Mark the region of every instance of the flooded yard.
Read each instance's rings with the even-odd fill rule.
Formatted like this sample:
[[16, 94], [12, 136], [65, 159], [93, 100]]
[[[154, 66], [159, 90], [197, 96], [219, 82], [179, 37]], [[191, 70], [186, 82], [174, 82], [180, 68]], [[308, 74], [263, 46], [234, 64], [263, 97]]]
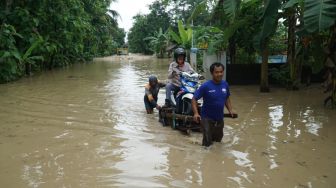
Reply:
[[[231, 99], [234, 109], [240, 116], [236, 119], [225, 119], [224, 138], [221, 143], [215, 143], [209, 150], [201, 147], [202, 134], [194, 132], [189, 136], [167, 127], [163, 127], [158, 121], [158, 113], [147, 115], [143, 103], [144, 87], [150, 74], [157, 75], [160, 80], [166, 80], [169, 60], [155, 60], [130, 61], [126, 59], [121, 61], [98, 61], [88, 64], [78, 64], [73, 67], [44, 73], [0, 86], [0, 187], [179, 187], [236, 187], [257, 188], [261, 187], [284, 188], [327, 188], [336, 187], [336, 111], [322, 107], [324, 95], [318, 84], [296, 91], [288, 91], [282, 88], [271, 88], [271, 93], [259, 93], [259, 86], [231, 86]], [[164, 104], [164, 89], [160, 90], [159, 103]]]

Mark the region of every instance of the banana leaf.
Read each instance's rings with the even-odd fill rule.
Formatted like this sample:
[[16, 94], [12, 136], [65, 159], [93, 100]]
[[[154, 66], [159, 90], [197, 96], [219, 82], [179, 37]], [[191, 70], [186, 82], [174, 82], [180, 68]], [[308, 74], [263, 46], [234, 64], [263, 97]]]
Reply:
[[266, 0], [263, 15], [261, 20], [263, 21], [263, 25], [258, 35], [254, 37], [254, 45], [257, 50], [261, 50], [262, 48], [262, 41], [271, 36], [276, 31], [278, 19], [278, 10], [280, 7], [280, 1], [278, 0]]
[[304, 16], [304, 22], [306, 30], [311, 33], [318, 32], [320, 32], [326, 29], [335, 24], [336, 18], [336, 0], [305, 0], [304, 9], [305, 7]]
[[188, 41], [188, 34], [183, 25], [182, 21], [180, 19], [178, 22], [178, 29], [180, 36], [181, 39], [183, 44], [187, 41]]
[[297, 4], [301, 1], [303, 0], [289, 0], [288, 2], [283, 5], [283, 7], [284, 9], [291, 8]]
[[238, 11], [237, 10], [240, 4], [240, 0], [225, 0], [223, 3], [224, 12], [232, 19], [230, 20], [234, 20]]
[[169, 27], [168, 32], [169, 34], [176, 43], [181, 44], [182, 44], [182, 41], [180, 37], [170, 28]]

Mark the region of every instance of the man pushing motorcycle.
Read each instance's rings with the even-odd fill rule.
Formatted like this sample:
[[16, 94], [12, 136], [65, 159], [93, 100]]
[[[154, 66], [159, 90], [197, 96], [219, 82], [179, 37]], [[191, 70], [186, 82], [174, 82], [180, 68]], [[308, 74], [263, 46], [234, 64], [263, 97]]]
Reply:
[[172, 102], [170, 98], [172, 92], [178, 92], [181, 86], [180, 77], [180, 73], [183, 72], [194, 72], [194, 71], [191, 66], [188, 62], [185, 62], [186, 56], [186, 51], [182, 48], [180, 47], [174, 50], [174, 61], [169, 65], [168, 76], [169, 81], [167, 85], [166, 86], [166, 93], [165, 106], [169, 107], [170, 105], [171, 107]]
[[158, 94], [161, 87], [165, 87], [166, 84], [159, 81], [158, 81], [157, 77], [152, 75], [152, 76], [149, 77], [148, 84], [145, 85], [145, 89], [144, 102], [147, 114], [151, 114], [153, 113], [153, 109], [155, 108], [158, 110], [162, 109], [161, 108], [161, 106], [157, 104], [158, 98]]
[[[228, 83], [222, 79], [224, 74], [224, 68], [223, 64], [219, 63], [213, 63], [210, 67], [210, 71], [212, 76], [212, 80], [209, 80], [201, 85], [194, 94], [192, 101], [192, 109], [194, 113], [194, 119], [198, 124], [201, 120], [201, 126], [203, 134], [203, 138], [202, 145], [207, 147], [212, 145], [213, 141], [217, 142], [221, 142], [223, 137], [224, 117], [224, 105], [227, 108], [232, 118], [234, 118], [235, 114], [232, 109], [230, 97], [230, 93]], [[203, 97], [203, 105], [201, 109], [201, 115], [199, 114], [197, 101]]]

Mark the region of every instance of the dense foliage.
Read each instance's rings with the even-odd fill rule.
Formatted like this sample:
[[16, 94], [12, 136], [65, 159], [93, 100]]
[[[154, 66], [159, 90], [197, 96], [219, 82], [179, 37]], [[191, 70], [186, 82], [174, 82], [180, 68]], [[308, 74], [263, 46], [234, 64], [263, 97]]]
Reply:
[[[285, 80], [286, 85], [293, 88], [297, 88], [299, 84], [303, 65], [310, 66], [313, 72], [319, 72], [325, 65], [326, 60], [336, 63], [336, 0], [188, 0], [156, 0], [149, 6], [150, 14], [139, 14], [134, 17], [134, 24], [128, 34], [128, 44], [130, 52], [149, 54], [156, 53], [157, 57], [164, 57], [167, 50], [171, 50], [171, 46], [184, 46], [188, 51], [190, 47], [198, 47], [205, 48], [208, 53], [217, 53], [224, 50], [228, 53], [230, 63], [255, 63], [257, 58], [262, 58], [260, 91], [269, 91], [268, 80], [268, 65], [269, 55], [275, 55], [280, 54], [287, 55], [287, 63], [282, 70], [283, 74], [273, 74], [278, 79]], [[5, 0], [0, 3], [0, 82], [4, 82], [18, 78], [32, 71], [66, 65], [71, 62], [88, 59], [97, 56], [109, 55], [114, 52], [116, 48], [122, 46], [124, 42], [125, 31], [119, 28], [116, 21], [117, 13], [108, 9], [112, 0], [67, 0], [43, 0], [33, 1], [27, 0], [21, 1]]]
[[134, 24], [130, 30], [128, 34], [128, 38], [129, 50], [131, 52], [138, 53], [151, 54], [157, 50], [161, 48], [155, 47], [148, 43], [145, 39], [151, 37], [157, 38], [159, 33], [160, 29], [165, 32], [169, 28], [171, 21], [167, 12], [166, 13], [166, 8], [163, 3], [159, 1], [155, 1], [152, 5], [149, 6], [150, 12], [148, 15], [143, 15], [139, 14], [134, 17]]
[[[269, 75], [268, 64], [270, 55], [287, 55], [287, 63], [281, 71], [285, 74], [272, 74], [277, 79], [286, 80], [286, 86], [293, 89], [298, 88], [303, 65], [309, 66], [314, 73], [322, 70], [327, 59], [335, 64], [336, 60], [336, 0], [330, 0], [207, 0], [157, 0], [152, 7], [150, 15], [138, 15], [135, 19], [135, 23], [131, 31], [129, 39], [130, 48], [137, 52], [151, 52], [160, 53], [159, 57], [163, 57], [162, 50], [174, 43], [185, 48], [196, 47], [206, 48], [208, 53], [215, 53], [225, 50], [228, 54], [230, 63], [256, 63], [257, 58], [262, 58], [260, 91], [269, 91], [268, 80]], [[152, 19], [149, 23], [148, 19], [155, 10], [160, 10], [160, 15], [165, 15], [166, 23], [162, 25], [161, 19]], [[151, 41], [147, 44], [143, 44], [143, 38]], [[171, 24], [167, 30], [167, 23]]]
[[89, 60], [96, 56], [110, 55], [115, 52], [117, 47], [123, 45], [125, 33], [123, 30], [118, 28], [116, 19], [118, 15], [116, 11], [108, 9], [112, 0], [38, 0], [34, 1], [28, 0], [18, 1], [8, 0], [0, 1], [0, 82], [7, 82], [18, 78], [26, 74], [31, 74], [31, 72], [55, 67], [68, 65], [70, 63], [81, 60]]

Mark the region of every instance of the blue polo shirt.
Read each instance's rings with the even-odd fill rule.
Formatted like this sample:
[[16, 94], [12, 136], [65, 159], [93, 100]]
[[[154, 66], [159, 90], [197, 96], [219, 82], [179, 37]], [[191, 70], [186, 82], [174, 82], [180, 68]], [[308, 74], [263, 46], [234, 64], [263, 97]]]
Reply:
[[213, 80], [209, 80], [202, 84], [196, 91], [194, 95], [194, 99], [198, 100], [203, 97], [203, 105], [201, 111], [201, 117], [204, 118], [208, 118], [217, 121], [223, 120], [224, 116], [224, 106], [226, 102], [227, 99], [230, 95], [229, 87], [227, 82], [222, 80], [221, 82], [217, 84]]

